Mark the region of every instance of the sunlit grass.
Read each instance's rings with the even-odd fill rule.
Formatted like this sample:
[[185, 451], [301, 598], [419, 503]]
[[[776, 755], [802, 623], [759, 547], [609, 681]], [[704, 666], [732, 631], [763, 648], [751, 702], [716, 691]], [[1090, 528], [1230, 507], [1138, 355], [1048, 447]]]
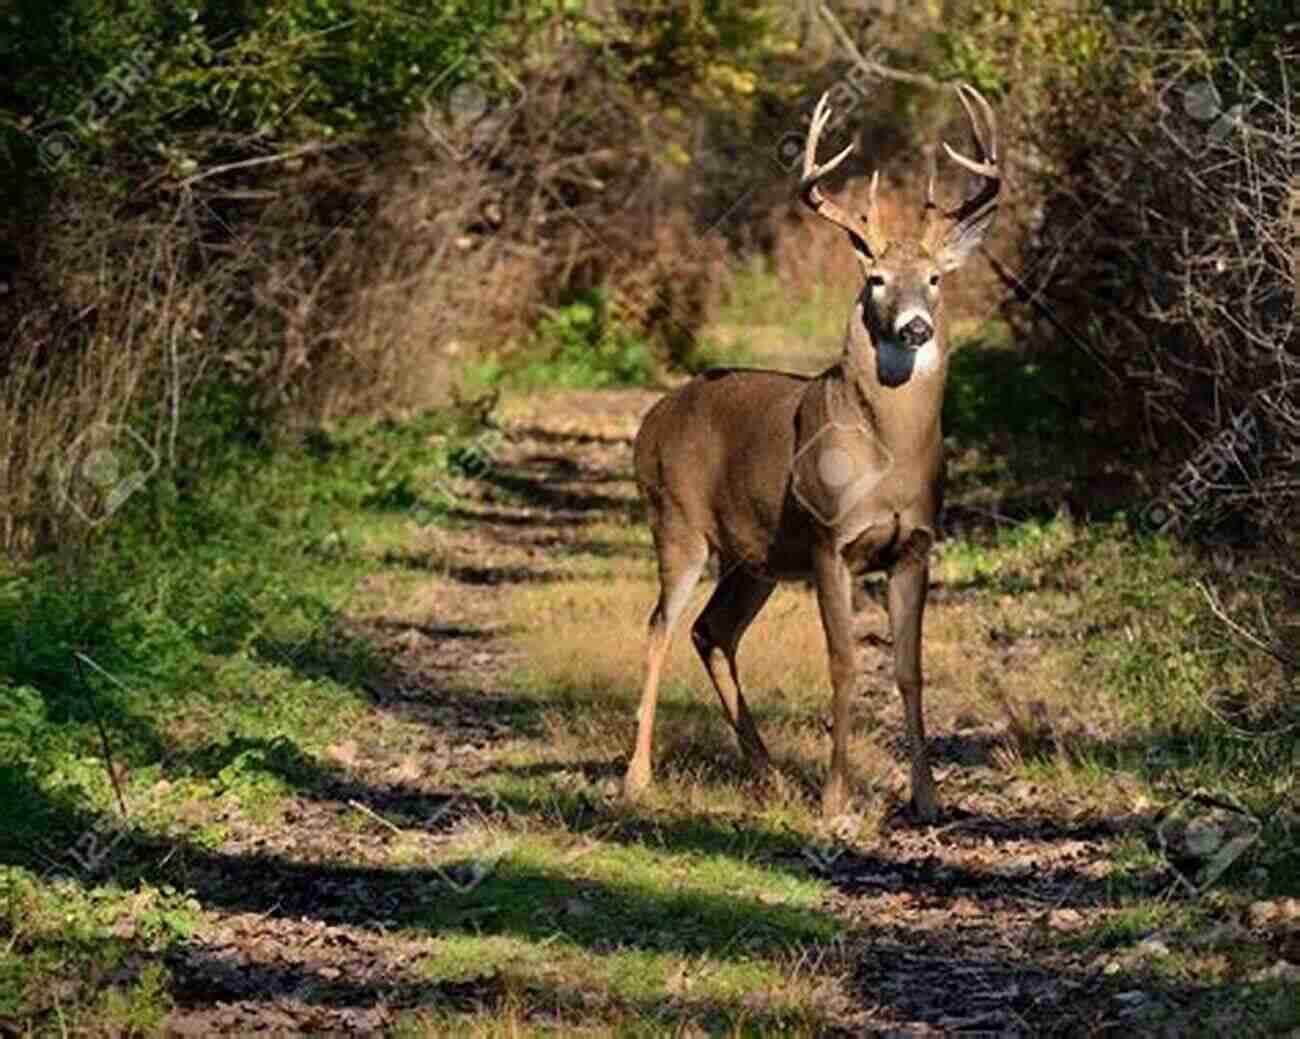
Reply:
[[[348, 463], [379, 490], [379, 505], [334, 473], [303, 460], [227, 487], [229, 508], [263, 489], [279, 503], [279, 526], [237, 522], [229, 541], [184, 566], [133, 543], [147, 581], [103, 610], [115, 639], [140, 638], [112, 661], [126, 690], [101, 683], [133, 816], [120, 885], [68, 900], [40, 871], [88, 826], [112, 813], [114, 797], [82, 690], [22, 663], [45, 692], [18, 697], [1, 733], [34, 770], [2, 769], [15, 862], [4, 876], [12, 906], [0, 967], [11, 1014], [35, 1021], [48, 978], [87, 975], [96, 960], [131, 954], [112, 930], [142, 920], [162, 948], [222, 918], [201, 892], [162, 891], [139, 902], [170, 847], [194, 856], [273, 829], [303, 799], [341, 802], [319, 846], [304, 837], [284, 862], [374, 870], [369, 883], [414, 885], [387, 928], [425, 947], [414, 970], [428, 982], [483, 990], [478, 1010], [426, 1009], [403, 1014], [399, 1034], [659, 1034], [676, 1029], [728, 1034], [817, 1034], [838, 1018], [856, 927], [832, 911], [833, 889], [808, 862], [810, 847], [873, 847], [908, 783], [889, 650], [865, 647], [863, 692], [852, 701], [855, 816], [834, 826], [820, 816], [818, 790], [827, 765], [829, 688], [824, 637], [811, 591], [798, 584], [778, 588], [740, 647], [740, 677], [779, 776], [759, 798], [688, 634], [713, 585], [697, 588], [665, 665], [655, 746], [656, 786], [635, 806], [618, 796], [643, 678], [646, 621], [658, 591], [648, 530], [610, 509], [535, 548], [483, 537], [468, 505], [457, 519], [417, 513], [420, 438], [405, 431], [363, 449]], [[959, 811], [968, 793], [994, 789], [1046, 815], [1149, 818], [1170, 801], [1170, 782], [1235, 792], [1265, 819], [1294, 795], [1293, 749], [1282, 734], [1242, 739], [1225, 718], [1217, 688], [1246, 685], [1253, 674], [1239, 653], [1211, 636], [1187, 559], [1168, 541], [1134, 538], [1123, 522], [1084, 524], [1062, 512], [947, 539], [934, 557], [924, 648], [927, 725], [940, 753], [941, 798]], [[1082, 952], [1119, 956], [1154, 929], [1193, 925], [1163, 912], [1144, 882], [1161, 860], [1146, 841], [1116, 841], [1106, 889], [1124, 914], [1077, 938]], [[98, 1015], [145, 1030], [169, 1008], [166, 976], [137, 973], [105, 995], [72, 992], [71, 1029]], [[489, 681], [411, 649], [439, 623], [501, 640], [511, 656]], [[486, 752], [450, 760], [432, 736], [439, 710], [486, 714], [496, 706], [508, 720]], [[1224, 884], [1266, 891], [1241, 875], [1258, 865], [1282, 888], [1289, 859], [1281, 826], [1268, 830]], [[1180, 954], [1160, 967], [1179, 979], [1238, 983], [1251, 960]], [[50, 594], [7, 622], [42, 621], [49, 661], [64, 653], [66, 598]], [[570, 419], [542, 397], [509, 403], [513, 421], [551, 428]], [[419, 811], [454, 796], [475, 808], [448, 830], [422, 825]], [[523, 483], [492, 485], [492, 509], [540, 509]], [[414, 806], [376, 810], [339, 789], [393, 794]], [[602, 435], [614, 442], [635, 428], [635, 416], [613, 410]], [[887, 636], [885, 610], [867, 602], [861, 631]], [[615, 501], [630, 497], [626, 471], [595, 482]], [[410, 689], [392, 677], [411, 650]], [[372, 475], [407, 467], [406, 483]]]

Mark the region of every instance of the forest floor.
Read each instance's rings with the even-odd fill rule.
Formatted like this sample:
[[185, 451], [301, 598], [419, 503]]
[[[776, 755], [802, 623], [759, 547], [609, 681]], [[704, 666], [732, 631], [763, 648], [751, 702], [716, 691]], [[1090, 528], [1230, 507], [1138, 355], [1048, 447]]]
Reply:
[[[704, 581], [669, 657], [656, 742], [656, 785], [634, 806], [619, 796], [642, 670], [644, 624], [656, 594], [654, 558], [631, 476], [631, 439], [653, 391], [548, 391], [507, 399], [483, 454], [489, 464], [447, 489], [456, 504], [434, 522], [384, 514], [340, 518], [338, 541], [358, 565], [326, 630], [253, 644], [245, 682], [260, 711], [258, 728], [182, 714], [168, 722], [175, 743], [209, 747], [134, 783], [162, 824], [132, 832], [125, 875], [97, 862], [98, 881], [65, 877], [29, 894], [31, 922], [11, 923], [10, 951], [31, 955], [26, 1016], [1, 1034], [301, 1034], [922, 1035], [1299, 1034], [1300, 905], [1257, 854], [1196, 896], [1183, 884], [1205, 864], [1176, 858], [1198, 800], [1185, 803], [1147, 767], [1142, 735], [1096, 676], [1097, 640], [1133, 640], [1124, 616], [1090, 612], [1086, 594], [1099, 576], [1136, 569], [1127, 549], [1063, 513], [1003, 528], [982, 493], [978, 459], [958, 457], [953, 516], [960, 534], [939, 546], [926, 621], [927, 713], [943, 808], [930, 826], [907, 821], [902, 726], [878, 584], [868, 589], [862, 693], [853, 703], [855, 811], [832, 821], [819, 817], [818, 785], [829, 749], [824, 644], [809, 589], [783, 585], [741, 646], [741, 676], [781, 777], [768, 797], [757, 800], [685, 630], [712, 583]], [[45, 915], [100, 898], [114, 946], [92, 966], [42, 939]]]

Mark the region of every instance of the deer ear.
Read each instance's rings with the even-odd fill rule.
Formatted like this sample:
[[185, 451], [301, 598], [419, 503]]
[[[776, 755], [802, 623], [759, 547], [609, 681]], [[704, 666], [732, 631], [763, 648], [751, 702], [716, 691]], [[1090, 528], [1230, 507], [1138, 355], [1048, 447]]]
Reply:
[[936, 259], [941, 271], [947, 273], [955, 270], [965, 264], [988, 235], [994, 224], [997, 213], [997, 206], [990, 206], [983, 211], [952, 227], [942, 241]]

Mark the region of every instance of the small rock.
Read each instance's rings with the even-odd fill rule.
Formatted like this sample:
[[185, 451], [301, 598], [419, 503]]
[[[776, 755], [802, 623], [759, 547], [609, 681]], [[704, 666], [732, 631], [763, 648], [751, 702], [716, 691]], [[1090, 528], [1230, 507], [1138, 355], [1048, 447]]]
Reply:
[[1251, 903], [1248, 909], [1248, 917], [1252, 928], [1261, 928], [1279, 917], [1280, 909], [1277, 903], [1265, 900], [1259, 900]]
[[1278, 960], [1272, 966], [1263, 969], [1250, 976], [1250, 981], [1255, 983], [1270, 982], [1300, 983], [1300, 966], [1284, 960]]
[[1229, 921], [1212, 927], [1205, 931], [1193, 936], [1190, 943], [1195, 946], [1208, 949], [1217, 949], [1228, 948], [1242, 944], [1248, 939], [1249, 933], [1246, 928], [1235, 922]]
[[1170, 951], [1167, 945], [1160, 941], [1152, 939], [1148, 939], [1139, 943], [1134, 949], [1136, 955], [1148, 957], [1161, 957], [1170, 955]]
[[564, 901], [564, 912], [570, 916], [581, 917], [588, 917], [593, 911], [592, 906], [587, 902], [578, 898], [570, 898]]
[[1079, 929], [1083, 923], [1083, 918], [1081, 913], [1073, 909], [1065, 908], [1051, 911], [1048, 916], [1048, 926], [1057, 931], [1067, 932]]
[[1116, 1002], [1120, 1002], [1128, 1006], [1132, 1006], [1140, 1004], [1147, 1000], [1147, 994], [1141, 990], [1133, 990], [1117, 994], [1114, 998]]

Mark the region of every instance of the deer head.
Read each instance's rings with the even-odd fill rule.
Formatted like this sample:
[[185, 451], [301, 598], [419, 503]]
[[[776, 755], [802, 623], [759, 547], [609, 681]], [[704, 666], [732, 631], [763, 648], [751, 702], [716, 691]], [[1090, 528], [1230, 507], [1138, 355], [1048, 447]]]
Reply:
[[[827, 95], [823, 95], [815, 111], [806, 143], [800, 196], [812, 210], [847, 232], [866, 280], [849, 329], [849, 348], [874, 349], [877, 380], [888, 387], [903, 384], [914, 374], [937, 370], [947, 348], [941, 324], [941, 287], [943, 276], [963, 265], [988, 234], [996, 216], [1001, 178], [997, 163], [995, 114], [986, 100], [970, 86], [960, 83], [955, 89], [970, 122], [976, 159], [965, 157], [943, 143], [949, 159], [980, 177], [978, 190], [953, 210], [943, 212], [934, 201], [936, 166], [931, 149], [926, 194], [915, 235], [895, 240], [883, 237], [878, 202], [879, 171], [872, 174], [866, 214], [858, 215], [827, 198], [819, 183], [853, 151], [852, 143], [823, 165], [816, 164], [817, 141], [831, 115]], [[981, 127], [976, 109], [982, 114], [985, 126]]]

